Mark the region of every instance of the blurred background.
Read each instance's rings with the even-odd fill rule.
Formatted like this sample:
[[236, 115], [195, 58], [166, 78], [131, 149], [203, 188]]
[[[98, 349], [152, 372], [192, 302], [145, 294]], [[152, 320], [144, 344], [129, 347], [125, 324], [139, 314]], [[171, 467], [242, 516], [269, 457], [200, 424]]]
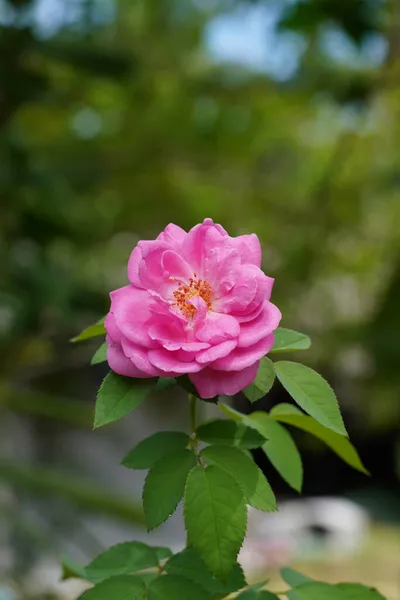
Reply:
[[[68, 339], [108, 311], [108, 291], [126, 283], [126, 261], [137, 240], [154, 237], [170, 221], [188, 229], [208, 215], [234, 235], [256, 231], [263, 245], [263, 269], [276, 279], [273, 298], [284, 314], [282, 325], [304, 331], [313, 338], [313, 347], [300, 358], [324, 374], [338, 392], [350, 435], [372, 477], [357, 474], [309, 436], [293, 432], [304, 456], [305, 481], [302, 501], [257, 455], [282, 503], [280, 521], [260, 521], [252, 514], [254, 539], [243, 552], [244, 566], [282, 586], [275, 575], [280, 564], [300, 565], [308, 574], [331, 581], [358, 580], [377, 587], [392, 600], [400, 598], [400, 100], [400, 3], [393, 0], [0, 0], [0, 353], [0, 600], [74, 599], [81, 589], [77, 581], [58, 585], [60, 553], [66, 552], [76, 560], [88, 560], [108, 545], [130, 539], [145, 539], [139, 502], [143, 476], [116, 466], [129, 449], [152, 431], [187, 425], [185, 397], [167, 389], [127, 418], [103, 430], [91, 431], [95, 391], [107, 368], [87, 366], [99, 342], [71, 345]], [[178, 549], [183, 543], [182, 526], [178, 515], [152, 539]], [[277, 384], [264, 407], [288, 398]], [[236, 407], [249, 410], [244, 398], [236, 398]]]

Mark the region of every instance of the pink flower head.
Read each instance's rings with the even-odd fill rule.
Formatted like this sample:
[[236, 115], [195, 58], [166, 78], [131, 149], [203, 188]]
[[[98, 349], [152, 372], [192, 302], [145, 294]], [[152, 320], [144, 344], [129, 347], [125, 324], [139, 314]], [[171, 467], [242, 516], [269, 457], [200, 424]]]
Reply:
[[192, 228], [188, 233], [174, 224], [169, 224], [155, 240], [139, 242], [131, 254], [128, 265], [128, 275], [130, 284], [111, 293], [111, 307], [105, 322], [109, 347], [107, 357], [111, 370], [128, 377], [145, 378], [161, 376], [174, 377], [187, 374], [202, 398], [211, 398], [219, 394], [233, 395], [252, 383], [256, 376], [260, 359], [270, 350], [274, 342], [273, 332], [280, 322], [281, 314], [278, 308], [269, 301], [274, 280], [261, 272], [261, 248], [257, 235], [243, 235], [232, 239], [221, 226], [206, 218], [203, 223]]

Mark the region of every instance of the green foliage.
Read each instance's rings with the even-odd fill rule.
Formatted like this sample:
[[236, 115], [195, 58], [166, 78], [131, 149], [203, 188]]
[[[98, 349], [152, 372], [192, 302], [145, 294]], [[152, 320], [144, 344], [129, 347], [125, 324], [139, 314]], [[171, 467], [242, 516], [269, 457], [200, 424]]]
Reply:
[[174, 575], [166, 575], [156, 579], [150, 584], [148, 594], [148, 600], [176, 600], [186, 598], [192, 600], [213, 600], [213, 596], [196, 583], [185, 578]]
[[189, 436], [183, 432], [169, 431], [163, 431], [154, 434], [142, 441], [126, 455], [121, 464], [127, 468], [136, 469], [149, 469], [153, 467], [157, 461], [167, 455], [172, 454], [179, 450], [186, 448], [189, 442]]
[[144, 600], [146, 590], [145, 585], [139, 577], [130, 575], [123, 575], [110, 578], [103, 581], [80, 596], [80, 600], [109, 600], [113, 598], [120, 600]]
[[173, 556], [165, 565], [164, 570], [171, 575], [177, 575], [194, 582], [198, 584], [207, 591], [215, 595], [226, 595], [241, 589], [246, 586], [246, 582], [241, 566], [236, 563], [233, 567], [226, 581], [222, 581], [216, 578], [202, 560], [194, 548], [188, 548]]
[[295, 587], [295, 589], [288, 592], [287, 596], [289, 600], [344, 600], [342, 593], [338, 588], [330, 584], [312, 581], [303, 583]]
[[327, 445], [345, 462], [355, 469], [368, 475], [368, 472], [362, 463], [358, 454], [352, 443], [346, 438], [325, 427], [312, 418], [304, 414], [293, 406], [282, 402], [271, 410], [270, 416], [278, 421], [298, 428], [310, 433], [321, 440]]
[[140, 405], [155, 385], [153, 380], [136, 380], [118, 375], [111, 371], [104, 379], [99, 389], [96, 403], [94, 428], [99, 427], [110, 423], [124, 416]]
[[177, 382], [175, 378], [165, 377], [159, 377], [157, 381], [156, 388], [157, 390], [161, 391], [177, 384]]
[[272, 362], [267, 357], [263, 357], [260, 362], [256, 377], [252, 384], [243, 389], [243, 392], [250, 402], [253, 403], [265, 396], [269, 392], [273, 385], [275, 377], [274, 367]]
[[312, 580], [310, 578], [294, 570], [289, 568], [281, 568], [281, 577], [286, 583], [292, 587], [295, 587], [303, 583], [306, 583]]
[[342, 600], [385, 600], [384, 596], [381, 595], [377, 590], [355, 583], [341, 583], [336, 586], [342, 593]]
[[61, 564], [62, 570], [61, 581], [73, 578], [77, 578], [89, 581], [92, 581], [88, 577], [84, 567], [78, 564], [67, 556], [63, 555], [61, 558]]
[[276, 510], [276, 502], [274, 494], [264, 475], [251, 458], [250, 458], [240, 450], [236, 448], [224, 446], [210, 446], [201, 451], [201, 455], [208, 464], [212, 464], [225, 470], [233, 477], [240, 486], [245, 496], [246, 502], [255, 508], [265, 511], [271, 511]]
[[271, 592], [264, 590], [258, 591], [250, 589], [243, 592], [237, 596], [237, 600], [279, 600], [278, 596], [277, 596]]
[[302, 408], [323, 425], [342, 435], [347, 435], [340, 412], [339, 406], [335, 393], [327, 382], [317, 373], [312, 369], [299, 363], [288, 361], [281, 361], [274, 364], [275, 371], [278, 378], [287, 391]]
[[222, 579], [226, 579], [233, 568], [246, 531], [247, 513], [244, 495], [241, 489], [232, 476], [224, 470], [218, 467], [212, 466], [205, 468], [198, 466], [189, 474], [185, 491], [184, 510], [185, 524], [190, 543], [198, 552], [203, 561], [216, 576]]
[[94, 337], [105, 335], [106, 331], [104, 326], [104, 322], [105, 318], [103, 317], [102, 319], [84, 329], [79, 335], [71, 339], [71, 342], [78, 342], [85, 341]]
[[103, 343], [97, 350], [93, 356], [91, 361], [91, 365], [94, 365], [102, 363], [107, 361], [107, 353], [108, 345], [107, 343]]
[[300, 454], [289, 432], [265, 413], [261, 412], [256, 412], [244, 419], [245, 423], [255, 428], [262, 435], [267, 439], [262, 448], [268, 458], [276, 469], [287, 483], [297, 491], [301, 491], [303, 476], [303, 468]]
[[155, 528], [165, 521], [176, 509], [184, 494], [185, 486], [188, 474], [196, 464], [196, 458], [193, 452], [185, 449], [181, 449], [173, 454], [165, 456], [158, 460], [150, 470], [146, 478], [143, 490], [143, 505], [147, 527], [149, 531]]
[[274, 345], [270, 352], [271, 353], [291, 352], [299, 350], [305, 350], [311, 347], [311, 341], [310, 337], [306, 335], [293, 330], [282, 328], [277, 328], [274, 333]]
[[264, 438], [255, 430], [242, 424], [220, 419], [216, 419], [207, 422], [199, 426], [196, 430], [196, 435], [198, 439], [209, 444], [214, 444], [232, 446], [244, 449], [251, 449], [259, 447], [264, 443]]
[[156, 549], [149, 546], [141, 542], [126, 542], [111, 547], [97, 557], [90, 563], [86, 566], [84, 571], [87, 578], [94, 583], [98, 583], [113, 576], [131, 574], [144, 569], [157, 566], [159, 562]]

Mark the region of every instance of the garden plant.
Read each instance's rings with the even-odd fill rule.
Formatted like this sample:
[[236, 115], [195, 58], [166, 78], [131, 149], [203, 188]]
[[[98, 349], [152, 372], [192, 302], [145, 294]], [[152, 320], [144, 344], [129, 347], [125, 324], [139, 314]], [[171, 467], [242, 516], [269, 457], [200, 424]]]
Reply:
[[[357, 583], [330, 584], [314, 580], [288, 568], [281, 569], [286, 588], [277, 593], [268, 590], [268, 582], [249, 584], [237, 559], [246, 534], [247, 506], [266, 512], [279, 510], [273, 490], [250, 452], [259, 447], [284, 480], [297, 492], [301, 492], [303, 476], [301, 456], [286, 425], [298, 428], [318, 438], [352, 468], [368, 474], [348, 436], [334, 391], [318, 373], [301, 363], [280, 359], [281, 354], [309, 349], [311, 342], [307, 335], [280, 327], [281, 312], [270, 300], [274, 280], [261, 271], [261, 247], [256, 235], [229, 236], [222, 226], [207, 219], [187, 232], [172, 223], [154, 240], [138, 242], [128, 261], [128, 285], [112, 292], [110, 310], [106, 318], [87, 328], [73, 341], [83, 341], [96, 336], [107, 336], [92, 359], [92, 365], [107, 361], [111, 369], [100, 386], [97, 397], [94, 427], [100, 427], [116, 421], [142, 404], [150, 393], [179, 385], [188, 392], [187, 402], [182, 404], [182, 411], [189, 411], [190, 431], [160, 431], [143, 440], [123, 457], [122, 464], [129, 469], [148, 470], [143, 491], [143, 507], [147, 529], [151, 531], [167, 521], [182, 500], [187, 541], [185, 549], [175, 554], [168, 548], [151, 546], [137, 541], [128, 541], [109, 548], [83, 568], [66, 557], [63, 561], [64, 578], [79, 577], [93, 584], [82, 596], [82, 600], [217, 600], [227, 598], [243, 600], [382, 600], [383, 596], [377, 591]], [[268, 412], [257, 410], [257, 402], [268, 394], [276, 378], [295, 403], [279, 403]], [[199, 402], [211, 402], [219, 406], [221, 418], [198, 423]], [[241, 391], [256, 409], [248, 415], [233, 409], [228, 399]]]

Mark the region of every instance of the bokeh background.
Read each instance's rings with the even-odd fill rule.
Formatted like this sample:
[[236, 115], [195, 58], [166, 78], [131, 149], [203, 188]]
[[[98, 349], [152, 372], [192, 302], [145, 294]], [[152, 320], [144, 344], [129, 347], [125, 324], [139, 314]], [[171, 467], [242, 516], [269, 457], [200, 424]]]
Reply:
[[[126, 283], [126, 261], [137, 240], [154, 236], [171, 220], [188, 229], [208, 215], [235, 235], [256, 231], [263, 245], [263, 269], [276, 279], [274, 299], [284, 314], [283, 325], [309, 333], [314, 346], [300, 358], [323, 373], [337, 390], [351, 437], [373, 477], [356, 474], [308, 436], [294, 433], [305, 458], [304, 498], [335, 497], [355, 501], [367, 520], [359, 542], [351, 522], [344, 538], [356, 540], [353, 548], [330, 551], [330, 530], [319, 524], [296, 530], [303, 504], [259, 458], [282, 502], [291, 501], [295, 543], [286, 547], [278, 527], [261, 570], [274, 579], [280, 556], [309, 573], [332, 581], [359, 580], [376, 586], [392, 600], [400, 598], [400, 393], [400, 3], [394, 0], [0, 0], [0, 354], [0, 600], [75, 598], [80, 589], [56, 584], [58, 555], [65, 551], [77, 560], [87, 560], [111, 543], [143, 536], [139, 503], [142, 476], [116, 466], [131, 446], [153, 430], [186, 424], [186, 398], [168, 390], [119, 423], [94, 433], [91, 428], [95, 391], [107, 368], [87, 366], [97, 342], [73, 346], [68, 339], [108, 311], [108, 291]], [[178, 517], [156, 539], [179, 548], [183, 534]], [[277, 384], [264, 407], [287, 398]], [[329, 516], [344, 524], [339, 512], [328, 509]], [[240, 396], [235, 401], [242, 410], [247, 406]]]

